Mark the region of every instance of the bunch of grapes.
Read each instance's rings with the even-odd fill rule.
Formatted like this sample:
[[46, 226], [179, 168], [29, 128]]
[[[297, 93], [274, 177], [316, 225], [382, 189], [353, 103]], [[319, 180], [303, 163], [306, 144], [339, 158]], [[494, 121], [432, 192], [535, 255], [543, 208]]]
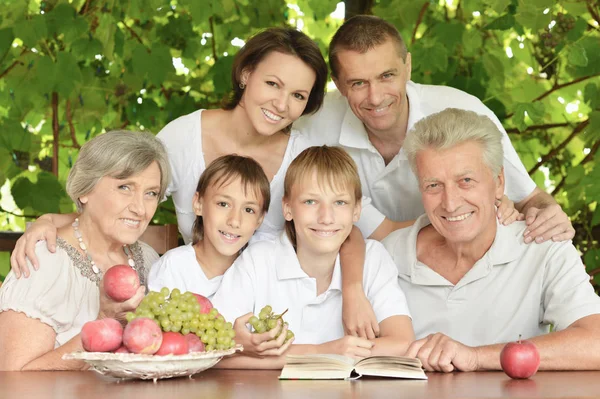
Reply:
[[[249, 324], [253, 327], [254, 333], [263, 333], [271, 330], [276, 327], [279, 319], [283, 320], [282, 316], [287, 312], [287, 310], [282, 313], [278, 315], [273, 313], [271, 305], [267, 305], [261, 309], [258, 318], [254, 315], [250, 317]], [[287, 331], [285, 343], [294, 337], [294, 333], [288, 329]], [[275, 337], [278, 338], [279, 334]], [[288, 325], [285, 322], [284, 325]]]
[[171, 291], [165, 287], [159, 292], [151, 292], [145, 296], [134, 313], [129, 312], [126, 316], [128, 322], [139, 317], [146, 317], [157, 321], [164, 332], [179, 332], [184, 335], [191, 333], [196, 334], [205, 345], [205, 350], [226, 350], [236, 345], [232, 323], [226, 322], [223, 316], [219, 314], [217, 309], [213, 308], [207, 313], [201, 313], [201, 306], [193, 293], [189, 292], [182, 293], [176, 288]]

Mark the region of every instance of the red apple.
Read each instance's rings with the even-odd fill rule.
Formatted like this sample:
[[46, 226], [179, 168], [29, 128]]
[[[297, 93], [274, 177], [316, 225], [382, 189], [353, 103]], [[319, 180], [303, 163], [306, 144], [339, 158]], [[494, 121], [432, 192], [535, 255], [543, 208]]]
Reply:
[[153, 354], [157, 352], [161, 345], [163, 337], [161, 329], [155, 321], [149, 318], [140, 317], [142, 318], [137, 318], [128, 323], [123, 332], [123, 343], [131, 353], [145, 354]]
[[81, 336], [82, 344], [85, 350], [91, 352], [109, 352], [118, 348], [122, 344], [123, 328], [117, 320], [108, 318], [85, 323], [81, 331]]
[[112, 352], [114, 353], [130, 353], [130, 352], [124, 344], [117, 349]]
[[209, 312], [213, 307], [211, 301], [207, 298], [201, 295], [193, 293], [194, 297], [195, 296], [198, 302], [201, 306], [200, 312], [204, 314], [208, 314]]
[[532, 377], [537, 371], [540, 364], [540, 356], [535, 344], [530, 341], [519, 339], [519, 341], [506, 344], [502, 350], [500, 356], [501, 367], [508, 376], [515, 379], [522, 379]]
[[205, 348], [204, 344], [196, 334], [192, 333], [189, 333], [184, 335], [188, 343], [189, 351], [188, 350], [189, 353], [196, 352], [204, 352]]
[[155, 354], [156, 355], [162, 356], [170, 354], [178, 355], [187, 354], [189, 350], [188, 342], [186, 338], [181, 334], [176, 332], [164, 332], [162, 342], [160, 347]]
[[136, 271], [127, 265], [115, 265], [108, 269], [104, 275], [103, 280], [103, 284], [104, 290], [108, 296], [116, 301], [121, 302], [125, 301], [134, 296], [140, 286], [139, 278]]

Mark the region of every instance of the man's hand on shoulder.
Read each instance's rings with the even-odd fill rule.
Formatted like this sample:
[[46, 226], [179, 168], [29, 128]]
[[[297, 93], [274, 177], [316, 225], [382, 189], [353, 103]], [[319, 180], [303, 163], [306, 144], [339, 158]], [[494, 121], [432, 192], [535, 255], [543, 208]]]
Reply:
[[533, 193], [522, 201], [516, 204], [517, 208], [525, 215], [525, 221], [528, 226], [524, 234], [525, 243], [530, 243], [534, 241], [537, 243], [542, 243], [548, 240], [557, 241], [564, 241], [572, 239], [576, 233], [568, 216], [556, 202], [553, 197], [536, 187]]
[[431, 334], [425, 338], [415, 341], [410, 345], [406, 353], [406, 356], [420, 359], [426, 371], [451, 372], [456, 370], [463, 371], [477, 371], [479, 367], [478, 353], [476, 348], [465, 345], [441, 333]]

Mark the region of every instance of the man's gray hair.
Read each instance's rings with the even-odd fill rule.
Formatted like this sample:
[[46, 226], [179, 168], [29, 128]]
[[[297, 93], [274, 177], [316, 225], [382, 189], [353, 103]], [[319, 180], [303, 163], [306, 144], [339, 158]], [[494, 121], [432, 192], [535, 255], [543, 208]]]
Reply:
[[83, 211], [83, 206], [79, 198], [90, 193], [102, 177], [107, 176], [119, 179], [125, 179], [142, 172], [154, 162], [158, 164], [161, 175], [160, 190], [158, 200], [164, 197], [171, 176], [167, 153], [163, 145], [153, 134], [144, 132], [112, 131], [95, 137], [83, 145], [80, 151], [79, 156], [72, 168], [67, 179], [66, 190], [71, 199], [76, 203], [79, 212]]
[[416, 160], [418, 152], [428, 149], [441, 150], [448, 149], [469, 141], [476, 142], [482, 146], [484, 163], [488, 166], [494, 177], [500, 174], [503, 164], [503, 148], [501, 143], [503, 135], [493, 121], [486, 116], [470, 111], [453, 108], [449, 108], [440, 112], [430, 115], [416, 123], [405, 139], [403, 147], [413, 172], [417, 175]]

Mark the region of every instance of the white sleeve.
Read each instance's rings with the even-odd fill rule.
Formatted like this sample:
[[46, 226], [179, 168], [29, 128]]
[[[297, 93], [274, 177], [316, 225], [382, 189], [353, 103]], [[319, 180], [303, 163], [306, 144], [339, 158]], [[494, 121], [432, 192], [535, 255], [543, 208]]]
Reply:
[[398, 282], [398, 270], [391, 257], [380, 242], [372, 240], [367, 240], [367, 247], [364, 277], [364, 287], [366, 295], [372, 306], [378, 322], [380, 323], [384, 320], [392, 316], [405, 315], [411, 317], [405, 295]]
[[219, 288], [212, 299], [212, 303], [216, 307], [226, 320], [233, 322], [237, 318], [254, 310], [256, 275], [254, 271], [255, 261], [252, 256], [250, 248], [246, 248], [224, 275]]
[[543, 283], [543, 300], [542, 304], [544, 309], [542, 322], [553, 325], [556, 331], [562, 330], [581, 318], [594, 314], [600, 314], [600, 297], [595, 293], [580, 257], [575, 247], [569, 242], [552, 243], [545, 257], [546, 267]]
[[384, 221], [385, 217], [380, 211], [376, 209], [372, 202], [370, 197], [363, 196], [361, 202], [362, 200], [362, 208], [360, 218], [356, 225], [361, 231], [363, 237], [368, 238], [381, 224]]

